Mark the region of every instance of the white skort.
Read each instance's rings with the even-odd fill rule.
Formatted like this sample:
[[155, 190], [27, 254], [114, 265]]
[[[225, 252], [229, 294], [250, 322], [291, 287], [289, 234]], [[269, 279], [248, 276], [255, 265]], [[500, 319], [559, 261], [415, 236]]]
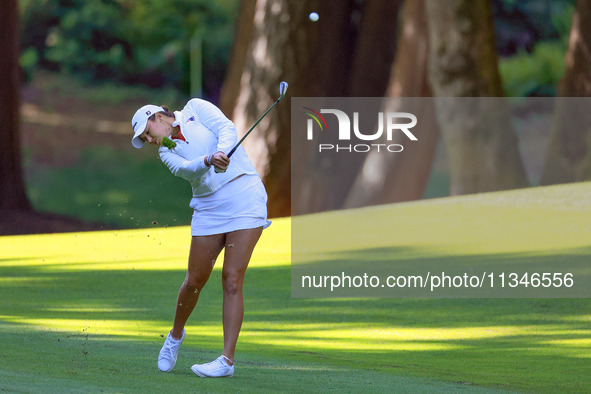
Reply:
[[267, 193], [259, 175], [243, 175], [226, 184], [212, 194], [201, 197], [195, 197], [191, 200], [190, 207], [194, 209], [191, 224], [191, 236], [199, 236], [228, 233], [232, 231], [262, 227], [266, 228], [270, 226], [271, 222], [267, 220]]

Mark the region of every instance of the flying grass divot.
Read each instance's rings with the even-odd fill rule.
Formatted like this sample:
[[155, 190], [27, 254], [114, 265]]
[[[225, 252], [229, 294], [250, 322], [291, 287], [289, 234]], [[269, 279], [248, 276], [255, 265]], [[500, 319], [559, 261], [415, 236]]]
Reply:
[[176, 147], [176, 143], [173, 141], [168, 137], [163, 137], [161, 143], [161, 145], [170, 149], [172, 149]]

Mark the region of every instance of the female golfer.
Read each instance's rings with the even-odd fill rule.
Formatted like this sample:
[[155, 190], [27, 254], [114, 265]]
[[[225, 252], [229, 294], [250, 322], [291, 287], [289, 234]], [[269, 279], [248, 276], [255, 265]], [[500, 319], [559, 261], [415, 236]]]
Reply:
[[[237, 132], [233, 123], [214, 105], [201, 99], [191, 99], [182, 110], [171, 113], [166, 107], [147, 105], [140, 108], [132, 118], [133, 135], [132, 144], [135, 148], [141, 148], [146, 142], [159, 147], [159, 157], [175, 176], [180, 176], [191, 183], [193, 196], [189, 205], [194, 211], [191, 224], [192, 237], [186, 277], [179, 290], [173, 326], [159, 354], [158, 367], [161, 371], [168, 372], [175, 366], [178, 350], [185, 337], [185, 325], [198, 300], [199, 296], [209, 277], [219, 253], [225, 248], [222, 274], [223, 294], [223, 325], [224, 343], [222, 355], [210, 363], [192, 365], [192, 371], [200, 377], [219, 377], [232, 376], [234, 372], [234, 354], [243, 319], [244, 307], [242, 290], [245, 273], [254, 248], [264, 228], [268, 227], [266, 203], [267, 195], [261, 180], [243, 148], [239, 147], [230, 160], [224, 152], [230, 151], [237, 141]], [[163, 137], [170, 137], [177, 146], [171, 148], [162, 146]]]

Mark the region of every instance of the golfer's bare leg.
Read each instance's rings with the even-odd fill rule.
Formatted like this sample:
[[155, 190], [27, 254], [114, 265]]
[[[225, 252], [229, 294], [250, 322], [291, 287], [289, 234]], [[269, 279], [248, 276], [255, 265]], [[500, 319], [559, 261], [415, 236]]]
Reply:
[[205, 285], [212, 271], [215, 262], [224, 245], [225, 235], [220, 233], [219, 235], [203, 236], [196, 236], [192, 237], [187, 274], [183, 283], [180, 288], [178, 296], [173, 328], [170, 333], [174, 339], [180, 339], [182, 336], [182, 332], [188, 318], [192, 312], [198, 300], [201, 291]]
[[237, 341], [243, 320], [244, 310], [243, 294], [242, 291], [244, 278], [246, 270], [254, 248], [260, 237], [262, 232], [262, 227], [259, 228], [235, 231], [227, 234], [226, 238], [224, 262], [222, 275], [223, 291], [223, 320], [224, 344], [223, 355], [233, 361]]

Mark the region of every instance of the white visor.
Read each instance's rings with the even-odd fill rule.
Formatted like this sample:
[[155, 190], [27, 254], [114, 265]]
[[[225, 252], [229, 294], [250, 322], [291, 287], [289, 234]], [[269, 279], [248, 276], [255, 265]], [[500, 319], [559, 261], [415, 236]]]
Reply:
[[149, 117], [156, 113], [161, 112], [166, 112], [163, 108], [159, 106], [149, 104], [144, 106], [137, 110], [133, 117], [131, 122], [134, 133], [131, 142], [134, 147], [139, 149], [144, 145], [144, 141], [138, 137], [145, 131]]

